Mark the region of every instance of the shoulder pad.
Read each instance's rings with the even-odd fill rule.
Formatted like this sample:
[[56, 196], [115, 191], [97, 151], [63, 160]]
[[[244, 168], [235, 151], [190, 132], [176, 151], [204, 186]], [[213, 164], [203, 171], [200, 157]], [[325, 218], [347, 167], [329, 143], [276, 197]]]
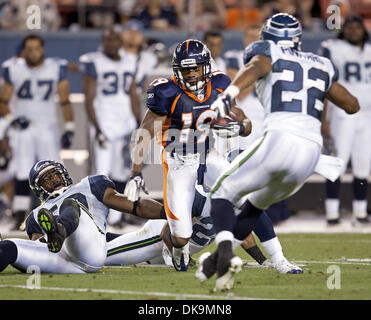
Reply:
[[168, 78], [160, 78], [154, 80], [150, 85], [147, 90], [147, 99], [146, 104], [149, 109], [155, 113], [161, 115], [166, 115], [170, 112], [171, 106], [174, 100], [179, 93], [181, 89], [174, 83], [172, 79]]
[[177, 94], [179, 90], [179, 88], [174, 82], [171, 78], [157, 78], [150, 83], [148, 90], [150, 90], [156, 94], [161, 96], [164, 97], [169, 97], [173, 96]]
[[223, 90], [225, 90], [227, 87], [231, 82], [231, 80], [228, 75], [220, 71], [214, 71], [211, 77], [213, 86], [219, 88]]
[[251, 59], [252, 58], [257, 55], [263, 55], [267, 57], [271, 60], [271, 44], [269, 40], [260, 40], [252, 43], [247, 47], [246, 47], [243, 58], [244, 64], [248, 63]]

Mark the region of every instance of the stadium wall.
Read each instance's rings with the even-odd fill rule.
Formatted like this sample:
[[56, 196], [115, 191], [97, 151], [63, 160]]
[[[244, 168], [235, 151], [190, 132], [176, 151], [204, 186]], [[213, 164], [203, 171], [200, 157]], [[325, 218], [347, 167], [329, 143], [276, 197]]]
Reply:
[[[60, 31], [56, 32], [42, 32], [41, 34], [45, 39], [46, 56], [55, 56], [66, 59], [70, 62], [78, 62], [78, 57], [87, 52], [96, 51], [100, 43], [101, 31], [83, 31], [77, 32]], [[0, 38], [1, 47], [0, 54], [0, 61], [1, 63], [15, 54], [16, 50], [22, 39], [28, 33], [24, 32], [8, 31], [0, 31]], [[203, 39], [203, 33], [198, 33], [190, 36], [184, 32], [144, 32], [145, 39], [156, 39], [163, 42], [167, 47], [171, 47], [175, 43], [182, 41], [190, 37], [199, 39]], [[303, 34], [303, 43], [302, 47], [303, 51], [309, 51], [316, 52], [319, 47], [321, 41], [337, 36], [334, 32], [325, 31], [323, 32], [308, 32]], [[235, 32], [223, 31], [224, 45], [223, 52], [232, 49], [243, 49], [242, 36], [242, 32]], [[71, 85], [71, 92], [76, 93], [81, 92], [81, 75], [77, 73], [68, 75]]]

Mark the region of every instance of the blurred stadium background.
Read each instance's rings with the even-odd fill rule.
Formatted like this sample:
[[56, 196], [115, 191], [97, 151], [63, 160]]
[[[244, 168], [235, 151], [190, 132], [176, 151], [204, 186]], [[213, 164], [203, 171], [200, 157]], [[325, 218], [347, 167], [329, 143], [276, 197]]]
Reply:
[[[148, 84], [153, 78], [171, 75], [171, 55], [175, 44], [188, 38], [202, 39], [205, 31], [212, 30], [221, 30], [224, 42], [222, 52], [234, 49], [243, 49], [243, 30], [251, 24], [261, 24], [268, 15], [279, 11], [293, 13], [302, 21], [304, 30], [302, 51], [316, 52], [322, 40], [336, 37], [338, 30], [329, 30], [326, 26], [326, 22], [331, 13], [326, 11], [329, 5], [337, 5], [343, 17], [350, 12], [360, 14], [365, 20], [366, 27], [371, 30], [371, 0], [279, 0], [275, 1], [257, 0], [100, 0], [0, 0], [0, 63], [14, 55], [23, 37], [31, 32], [40, 33], [45, 40], [45, 51], [47, 57], [57, 56], [68, 60], [71, 64], [70, 72], [68, 76], [71, 88], [71, 96], [77, 128], [72, 148], [68, 150], [62, 150], [61, 155], [75, 182], [91, 173], [91, 154], [88, 141], [88, 124], [84, 106], [84, 96], [81, 90], [82, 78], [75, 65], [81, 55], [99, 49], [102, 29], [113, 26], [126, 27], [135, 21], [135, 28], [144, 35], [145, 42], [143, 48], [156, 56], [158, 62], [155, 68], [149, 72]], [[329, 231], [325, 228], [324, 209], [324, 179], [315, 174], [304, 187], [287, 202], [291, 215], [307, 217], [303, 224], [294, 224], [299, 220], [292, 220], [285, 229], [282, 224], [281, 231], [323, 231]], [[162, 200], [162, 165], [148, 165], [143, 172], [152, 197]], [[41, 30], [27, 30], [27, 16], [27, 7], [33, 4], [39, 6], [41, 14]], [[341, 193], [342, 209], [345, 214], [351, 210], [352, 193], [351, 186], [351, 176], [348, 172], [342, 179], [345, 183]], [[160, 10], [161, 18], [154, 19], [149, 17], [152, 11]], [[142, 116], [145, 108], [143, 95]], [[316, 217], [317, 224], [310, 224]], [[347, 227], [341, 231], [353, 230]], [[369, 192], [368, 197], [369, 203], [371, 199]], [[160, 43], [160, 46], [150, 45]], [[308, 225], [312, 226], [307, 230]]]

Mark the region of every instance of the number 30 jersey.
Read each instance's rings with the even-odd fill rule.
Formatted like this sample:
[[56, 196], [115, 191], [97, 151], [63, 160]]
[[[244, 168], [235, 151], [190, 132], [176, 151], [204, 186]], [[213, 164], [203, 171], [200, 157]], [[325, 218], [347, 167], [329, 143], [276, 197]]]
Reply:
[[167, 117], [162, 128], [162, 145], [166, 148], [169, 153], [175, 152], [181, 154], [207, 152], [209, 148], [213, 143], [212, 136], [210, 128], [211, 121], [215, 116], [215, 112], [209, 108], [220, 93], [223, 92], [230, 83], [229, 77], [223, 73], [218, 71], [213, 73], [202, 94], [196, 95], [184, 89], [176, 81], [174, 77], [157, 79], [152, 82], [147, 91], [147, 107], [153, 112], [160, 115], [166, 115]]
[[93, 52], [82, 55], [79, 60], [83, 74], [96, 80], [96, 94], [93, 104], [97, 119], [101, 129], [105, 135], [109, 138], [121, 137], [130, 133], [136, 128], [136, 121], [131, 108], [130, 92], [130, 88], [136, 76], [138, 67], [137, 57], [122, 50], [120, 53], [120, 60], [115, 60], [111, 59], [102, 52]]
[[20, 116], [24, 116], [30, 120], [35, 124], [44, 124], [54, 126], [58, 126], [55, 97], [58, 83], [67, 78], [67, 61], [59, 58], [45, 58], [41, 66], [31, 69], [23, 58], [13, 58], [3, 62], [3, 79], [13, 86], [13, 94], [12, 101], [14, 101], [14, 113], [16, 117]]
[[267, 40], [253, 42], [245, 49], [244, 60], [245, 64], [249, 62], [251, 58], [257, 55], [263, 55], [270, 59], [272, 66], [272, 70], [265, 76], [256, 81], [256, 91], [259, 99], [265, 110], [266, 115], [264, 124], [266, 131], [277, 130], [283, 130], [303, 137], [316, 142], [322, 145], [322, 139], [320, 131], [321, 124], [320, 120], [323, 107], [323, 102], [326, 94], [331, 87], [333, 82], [337, 80], [338, 74], [336, 69], [328, 59], [309, 52], [302, 52], [286, 47], [279, 46], [272, 41]]

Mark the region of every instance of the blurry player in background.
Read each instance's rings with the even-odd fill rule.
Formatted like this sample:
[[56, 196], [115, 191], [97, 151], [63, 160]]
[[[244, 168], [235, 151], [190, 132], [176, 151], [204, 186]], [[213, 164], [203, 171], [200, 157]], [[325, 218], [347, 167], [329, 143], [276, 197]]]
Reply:
[[[307, 178], [313, 174], [320, 162], [322, 142], [320, 116], [325, 96], [349, 114], [359, 111], [358, 100], [337, 82], [337, 73], [330, 60], [313, 54], [300, 51], [302, 30], [299, 21], [291, 15], [279, 13], [266, 20], [261, 31], [261, 41], [254, 42], [246, 48], [244, 58], [245, 65], [231, 83], [210, 107], [222, 117], [229, 112], [233, 101], [243, 88], [250, 86], [256, 81], [257, 94], [266, 111], [264, 136], [255, 142], [234, 160], [224, 172], [219, 176], [210, 193], [212, 205], [211, 213], [216, 231], [216, 239], [217, 248], [213, 254], [200, 257], [200, 268], [196, 276], [202, 281], [209, 279], [213, 274], [217, 273], [215, 290], [227, 290], [233, 288], [234, 274], [241, 270], [242, 260], [233, 253], [234, 238], [243, 240], [253, 229], [262, 212], [272, 204], [287, 198], [299, 190]], [[248, 198], [239, 216], [235, 216], [233, 207], [244, 198]], [[285, 75], [288, 70], [293, 76], [290, 82]]]
[[[14, 185], [15, 169], [14, 160], [12, 156], [12, 151], [11, 144], [14, 142], [12, 138], [12, 132], [14, 127], [9, 126], [9, 122], [2, 118], [2, 122], [0, 130], [0, 220], [4, 214], [8, 209], [11, 214], [11, 206], [14, 194]], [[14, 61], [23, 56], [22, 41], [16, 47], [16, 53], [14, 56], [3, 62], [3, 68], [9, 64], [11, 65]], [[9, 107], [12, 112], [14, 112], [14, 106], [15, 96], [12, 97], [9, 103]], [[0, 87], [2, 87], [5, 80], [2, 77], [0, 80]]]
[[150, 199], [142, 199], [135, 205], [116, 190], [114, 183], [105, 176], [99, 175], [84, 177], [78, 184], [73, 184], [68, 172], [61, 163], [49, 160], [38, 161], [30, 170], [29, 179], [30, 187], [40, 200], [42, 204], [30, 213], [26, 221], [26, 232], [31, 240], [10, 238], [0, 242], [0, 273], [10, 264], [24, 273], [31, 264], [38, 266], [41, 272], [58, 273], [80, 273], [97, 272], [104, 264], [106, 256], [106, 219], [110, 208], [150, 219], [165, 218], [163, 207], [160, 203]]
[[[209, 50], [201, 41], [190, 39], [178, 44], [174, 51], [172, 64], [174, 76], [167, 78], [160, 78], [153, 81], [147, 91], [147, 112], [141, 124], [132, 152], [132, 174], [125, 190], [125, 195], [132, 201], [138, 201], [140, 189], [145, 189], [142, 171], [144, 159], [147, 153], [150, 140], [159, 133], [163, 148], [162, 153], [162, 160], [164, 168], [164, 204], [170, 228], [169, 238], [173, 246], [172, 254], [174, 267], [179, 271], [186, 271], [188, 266], [189, 254], [188, 242], [192, 233], [192, 206], [195, 194], [195, 183], [201, 185], [206, 184], [214, 171], [208, 167], [208, 161], [214, 158], [210, 156], [213, 143], [210, 127], [216, 113], [209, 109], [211, 104], [230, 82], [229, 78], [221, 72], [211, 73], [211, 58]], [[239, 118], [240, 123], [236, 122], [235, 133], [245, 135], [249, 134], [251, 124], [238, 107], [233, 110]], [[219, 154], [219, 161], [214, 161], [215, 167], [226, 165], [227, 161]], [[214, 157], [218, 157], [217, 153], [213, 152]]]
[[[353, 222], [357, 224], [368, 224], [367, 199], [368, 183], [367, 179], [370, 172], [371, 146], [370, 142], [371, 132], [371, 102], [370, 98], [371, 80], [371, 46], [368, 42], [369, 36], [361, 18], [357, 16], [349, 16], [345, 21], [337, 39], [324, 41], [320, 49], [320, 54], [330, 59], [339, 71], [339, 82], [358, 98], [361, 109], [357, 114], [349, 115], [328, 101], [327, 114], [324, 114], [323, 127], [323, 133], [325, 137], [330, 137], [334, 140], [335, 155], [344, 160], [342, 175], [346, 170], [350, 158], [351, 160], [353, 179], [353, 200], [352, 204]], [[326, 181], [326, 198], [325, 203], [326, 217], [328, 224], [332, 225], [340, 223], [340, 178], [334, 182]]]
[[[140, 120], [140, 103], [137, 88], [136, 78], [138, 67], [138, 61], [136, 56], [125, 51], [122, 47], [120, 33], [112, 29], [108, 29], [103, 32], [102, 39], [102, 51], [93, 52], [82, 55], [79, 60], [83, 70], [83, 89], [85, 96], [85, 106], [94, 139], [94, 146], [93, 150], [94, 156], [95, 173], [109, 176], [115, 183], [117, 190], [123, 192], [127, 180], [130, 174], [130, 159], [129, 144], [132, 131], [137, 128], [137, 124]], [[122, 214], [112, 211], [110, 216], [112, 216], [112, 223], [119, 221]]]
[[135, 56], [138, 62], [139, 66], [139, 71], [140, 79], [137, 79], [138, 85], [138, 93], [141, 94], [145, 91], [148, 86], [147, 79], [149, 75], [153, 72], [158, 62], [156, 55], [151, 52], [147, 50], [147, 46], [146, 41], [143, 34], [143, 28], [142, 24], [138, 21], [134, 20], [130, 20], [123, 26], [123, 30], [121, 34], [123, 48], [126, 52]]
[[203, 38], [203, 41], [205, 44], [209, 49], [212, 57], [211, 64], [212, 71], [220, 70], [221, 71], [225, 73], [226, 71], [226, 63], [222, 56], [224, 40], [223, 39], [222, 33], [219, 31], [206, 31]]
[[[30, 192], [27, 179], [29, 168], [34, 164], [35, 160], [48, 158], [49, 159], [60, 160], [60, 148], [70, 148], [74, 132], [73, 112], [69, 97], [69, 83], [67, 77], [67, 61], [57, 58], [44, 58], [44, 41], [40, 36], [32, 34], [25, 37], [22, 44], [24, 58], [14, 59], [3, 65], [3, 77], [4, 81], [0, 95], [0, 115], [10, 123], [16, 118], [19, 122], [21, 128], [14, 137], [13, 155], [16, 167], [15, 186], [15, 194], [12, 209], [16, 216], [16, 229], [20, 226], [30, 205]], [[55, 99], [58, 95], [65, 123], [64, 132], [61, 138], [59, 134], [56, 104]], [[14, 97], [14, 112], [10, 109], [9, 102]]]

